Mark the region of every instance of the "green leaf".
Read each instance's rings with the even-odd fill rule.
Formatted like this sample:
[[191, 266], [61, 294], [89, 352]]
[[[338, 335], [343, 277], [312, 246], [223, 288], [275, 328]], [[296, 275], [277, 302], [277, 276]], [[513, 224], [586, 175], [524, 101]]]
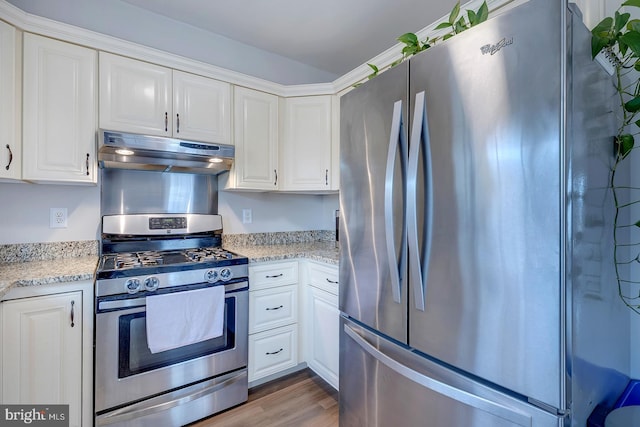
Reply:
[[640, 128], [640, 120], [638, 120], [635, 122], [636, 126], [639, 126]]
[[618, 149], [618, 153], [621, 158], [626, 157], [634, 147], [634, 139], [633, 135], [627, 134], [617, 136]]
[[466, 21], [464, 17], [462, 17], [455, 23], [455, 27], [454, 31], [456, 34], [466, 30], [468, 27]]
[[454, 36], [456, 34], [451, 33], [444, 35], [442, 38], [443, 41], [448, 39]]
[[640, 7], [640, 0], [628, 0], [621, 4], [621, 6], [629, 6]]
[[615, 32], [617, 33], [621, 31], [627, 23], [630, 17], [630, 13], [626, 13], [620, 14], [620, 13], [616, 11], [615, 14], [615, 25], [614, 23]]
[[476, 25], [477, 16], [475, 12], [471, 10], [467, 10], [467, 14], [470, 26], [472, 27], [475, 25]]
[[627, 28], [628, 30], [640, 32], [640, 19], [632, 19], [634, 20], [630, 20], [627, 24]]
[[592, 35], [597, 35], [601, 37], [609, 37], [611, 34], [614, 21], [612, 17], [606, 17], [598, 24], [592, 30]]
[[633, 113], [639, 111], [640, 111], [640, 97], [635, 97], [629, 101], [624, 104], [624, 109], [629, 112]]
[[397, 40], [409, 46], [412, 45], [418, 45], [418, 39], [415, 33], [406, 33], [402, 35], [397, 39]]
[[636, 56], [640, 56], [640, 32], [634, 31], [629, 31], [619, 36], [619, 42], [621, 42], [628, 46], [633, 52]]
[[458, 1], [452, 10], [450, 14], [448, 22], [452, 25], [456, 22], [457, 19], [460, 11], [460, 2]]
[[637, 227], [640, 227], [640, 220], [635, 223], [633, 224]]
[[600, 37], [595, 35], [593, 35], [591, 41], [592, 54], [592, 58], [595, 58], [597, 55], [602, 49], [610, 44], [610, 40], [607, 38]]
[[448, 22], [443, 22], [439, 24], [435, 29], [436, 30], [447, 28], [453, 27], [452, 26], [452, 24]]
[[488, 7], [486, 3], [486, 1], [485, 0], [478, 10], [476, 14], [478, 19], [476, 23], [476, 25], [486, 21], [488, 18], [489, 12]]
[[374, 76], [378, 74], [379, 70], [377, 66], [373, 64], [367, 63], [368, 66], [373, 70], [373, 74], [370, 77]]

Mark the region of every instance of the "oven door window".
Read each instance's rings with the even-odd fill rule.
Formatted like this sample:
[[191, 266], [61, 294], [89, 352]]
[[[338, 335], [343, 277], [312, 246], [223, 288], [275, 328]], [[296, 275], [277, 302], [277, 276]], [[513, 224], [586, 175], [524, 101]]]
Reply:
[[118, 321], [119, 327], [119, 360], [118, 377], [123, 378], [183, 362], [230, 349], [235, 348], [235, 332], [236, 326], [235, 297], [226, 296], [225, 301], [225, 326], [221, 336], [208, 340], [174, 349], [152, 354], [147, 345], [146, 320], [145, 311], [120, 316]]

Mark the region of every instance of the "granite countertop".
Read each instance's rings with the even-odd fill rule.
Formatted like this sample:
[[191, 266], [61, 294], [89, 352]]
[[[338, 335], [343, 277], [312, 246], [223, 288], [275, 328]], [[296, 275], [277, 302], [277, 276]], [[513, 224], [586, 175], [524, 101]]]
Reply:
[[31, 261], [0, 264], [0, 298], [6, 294], [13, 286], [30, 286], [87, 280], [93, 280], [98, 258], [97, 256], [84, 256], [78, 257]]
[[[98, 260], [97, 251], [97, 242], [66, 242], [62, 243], [3, 245], [0, 252], [0, 299], [14, 286], [32, 286], [88, 280], [93, 280]], [[231, 241], [223, 245], [226, 249], [248, 257], [250, 263], [302, 258], [337, 265], [339, 260], [339, 252], [333, 240], [324, 240], [305, 242], [280, 242], [281, 234], [277, 233], [275, 238], [267, 244], [261, 244], [260, 238], [244, 244]], [[38, 259], [38, 257], [48, 257], [52, 254], [65, 254], [64, 258], [48, 259]], [[289, 234], [284, 234], [285, 238], [291, 238]]]
[[225, 249], [232, 251], [249, 258], [250, 263], [282, 260], [287, 259], [303, 258], [331, 264], [338, 265], [339, 259], [339, 252], [333, 241], [317, 241], [315, 242], [259, 245], [234, 245], [230, 244], [224, 245]]

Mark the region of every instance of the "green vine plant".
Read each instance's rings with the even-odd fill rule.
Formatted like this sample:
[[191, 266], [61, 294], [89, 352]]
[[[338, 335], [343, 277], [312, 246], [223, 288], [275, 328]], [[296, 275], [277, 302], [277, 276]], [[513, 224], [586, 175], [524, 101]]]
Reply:
[[[623, 302], [636, 313], [640, 314], [640, 293], [633, 288], [640, 288], [640, 281], [630, 280], [621, 270], [640, 262], [640, 243], [635, 244], [621, 242], [622, 238], [621, 233], [640, 228], [640, 221], [621, 224], [622, 217], [629, 216], [627, 211], [640, 202], [633, 197], [624, 196], [627, 191], [632, 194], [640, 189], [624, 185], [616, 185], [616, 172], [636, 147], [635, 140], [640, 133], [637, 129], [640, 125], [640, 78], [637, 73], [640, 69], [640, 19], [631, 19], [630, 13], [621, 13], [622, 7], [640, 7], [640, 0], [629, 0], [622, 3], [613, 17], [606, 17], [593, 28], [591, 41], [592, 55], [594, 59], [599, 55], [604, 55], [614, 68], [614, 83], [619, 100], [621, 113], [614, 142], [615, 156], [609, 180], [609, 185], [612, 191], [615, 208], [613, 234], [615, 271], [619, 294]], [[631, 253], [628, 259], [621, 259], [624, 255], [623, 250], [638, 251], [637, 255]]]
[[[450, 13], [447, 21], [442, 22], [435, 27], [434, 31], [445, 30], [450, 30], [444, 34], [431, 38], [427, 37], [424, 41], [420, 41], [415, 33], [405, 33], [396, 39], [404, 45], [402, 52], [402, 57], [381, 69], [374, 64], [368, 63], [367, 65], [371, 68], [372, 72], [366, 79], [369, 80], [375, 77], [381, 72], [389, 68], [396, 66], [412, 56], [417, 54], [433, 46], [436, 42], [446, 40], [460, 33], [485, 21], [488, 19], [489, 11], [485, 0], [477, 11], [470, 10], [466, 10], [466, 18], [464, 15], [460, 16], [460, 2], [458, 1]], [[356, 87], [362, 84], [362, 82], [353, 85]]]

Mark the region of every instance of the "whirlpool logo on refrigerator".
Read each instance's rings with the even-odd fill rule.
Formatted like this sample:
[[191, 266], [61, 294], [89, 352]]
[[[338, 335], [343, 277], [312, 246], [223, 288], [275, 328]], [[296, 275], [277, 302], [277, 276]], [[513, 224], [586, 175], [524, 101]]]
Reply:
[[43, 427], [69, 427], [69, 405], [0, 405], [0, 426], [4, 427], [17, 426], [26, 426], [24, 425]]
[[487, 44], [481, 47], [480, 49], [483, 55], [489, 54], [493, 55], [499, 51], [503, 48], [512, 44], [513, 44], [513, 37], [507, 38], [506, 37], [494, 44]]

